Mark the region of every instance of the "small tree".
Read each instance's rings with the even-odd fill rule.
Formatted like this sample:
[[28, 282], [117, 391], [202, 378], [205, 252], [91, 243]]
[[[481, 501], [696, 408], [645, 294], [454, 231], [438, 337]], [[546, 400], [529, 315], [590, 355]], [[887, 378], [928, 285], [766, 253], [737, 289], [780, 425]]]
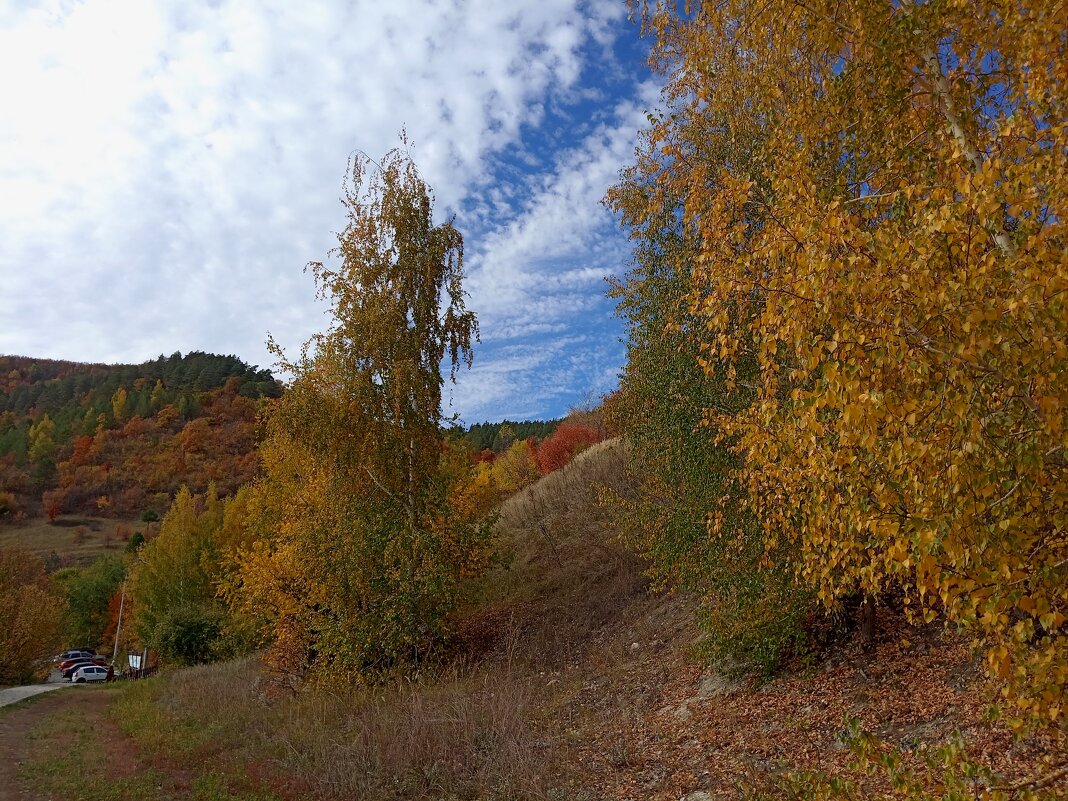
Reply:
[[[200, 661], [208, 646], [196, 651], [196, 658], [191, 658], [192, 651], [186, 650], [194, 629], [205, 635], [211, 628], [187, 623], [191, 621], [218, 620], [221, 615], [216, 595], [215, 572], [221, 560], [215, 534], [222, 525], [224, 511], [213, 484], [202, 499], [195, 496], [183, 485], [161, 524], [159, 536], [143, 547], [131, 575], [129, 592], [135, 611], [131, 623], [141, 639], [151, 647], [162, 651], [164, 643], [171, 643], [173, 649], [167, 653], [181, 662]], [[178, 626], [183, 632], [171, 632], [171, 626]]]
[[442, 361], [448, 361], [452, 379], [461, 362], [469, 363], [477, 326], [474, 314], [465, 308], [462, 286], [463, 239], [451, 222], [434, 225], [432, 193], [405, 152], [393, 149], [378, 164], [362, 154], [351, 160], [344, 200], [349, 219], [335, 252], [340, 265], [310, 264], [322, 298], [332, 304], [333, 326], [307, 343], [300, 359], [291, 362], [271, 343], [294, 381], [270, 418], [262, 452], [267, 476], [257, 487], [253, 518], [266, 540], [243, 559], [240, 597], [248, 609], [267, 616], [275, 653], [286, 669], [349, 675], [355, 670], [375, 670], [420, 657], [443, 631], [446, 614], [456, 602], [461, 578], [474, 570], [488, 532], [481, 509], [450, 504], [472, 471], [466, 461], [462, 472], [444, 449], [441, 432]]
[[56, 519], [63, 509], [61, 504], [63, 495], [62, 491], [56, 490], [44, 492], [42, 499], [45, 513], [50, 523], [54, 523]]

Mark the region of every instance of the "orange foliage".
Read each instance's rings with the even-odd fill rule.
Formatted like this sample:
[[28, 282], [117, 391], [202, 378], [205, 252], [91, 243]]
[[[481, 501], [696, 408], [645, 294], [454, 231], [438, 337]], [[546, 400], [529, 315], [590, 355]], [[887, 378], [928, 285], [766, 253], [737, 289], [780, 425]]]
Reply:
[[552, 435], [537, 445], [536, 460], [540, 474], [546, 475], [565, 466], [579, 452], [602, 440], [602, 435], [597, 431], [585, 425], [565, 422], [559, 425]]
[[72, 466], [81, 466], [90, 463], [96, 454], [94, 447], [94, 438], [90, 436], [84, 435], [75, 438], [73, 445], [73, 452], [69, 461]]
[[50, 523], [54, 522], [56, 518], [61, 512], [61, 494], [55, 491], [48, 491], [43, 494], [42, 501], [44, 506], [44, 510]]
[[[223, 494], [232, 494], [240, 486], [253, 480], [258, 473], [259, 405], [257, 401], [220, 391], [199, 395], [199, 417], [184, 424], [173, 405], [164, 407], [152, 418], [133, 417], [121, 428], [100, 430], [95, 437], [82, 436], [75, 439], [71, 456], [58, 464], [58, 483], [54, 498], [60, 511], [98, 513], [120, 517], [135, 515], [154, 504], [165, 503], [183, 483], [198, 492], [214, 479]], [[97, 498], [109, 496], [110, 506], [102, 510], [97, 508]]]

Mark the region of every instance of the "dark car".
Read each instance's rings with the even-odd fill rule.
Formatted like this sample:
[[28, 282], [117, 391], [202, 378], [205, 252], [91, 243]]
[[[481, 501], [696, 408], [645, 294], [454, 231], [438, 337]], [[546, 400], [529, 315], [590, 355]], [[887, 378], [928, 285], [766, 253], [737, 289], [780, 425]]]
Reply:
[[61, 663], [58, 668], [64, 678], [69, 678], [80, 668], [89, 665], [106, 665], [106, 660], [100, 657], [95, 657], [91, 659], [86, 658], [71, 660]]
[[70, 649], [65, 651], [53, 658], [53, 662], [63, 662], [71, 659], [80, 658], [91, 658], [96, 656], [95, 650], [89, 648], [83, 648], [79, 649]]

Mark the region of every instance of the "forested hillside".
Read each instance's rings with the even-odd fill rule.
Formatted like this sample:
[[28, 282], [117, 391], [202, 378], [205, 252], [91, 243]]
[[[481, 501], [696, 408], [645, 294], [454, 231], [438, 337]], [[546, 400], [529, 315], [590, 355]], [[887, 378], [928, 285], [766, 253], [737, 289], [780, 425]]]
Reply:
[[202, 492], [212, 480], [227, 494], [252, 478], [256, 471], [257, 422], [265, 399], [279, 396], [281, 387], [268, 371], [249, 366], [236, 357], [193, 352], [184, 356], [178, 353], [139, 365], [99, 365], [8, 356], [0, 356], [0, 520], [46, 513], [49, 517], [71, 512], [133, 517], [149, 509], [163, 514], [181, 484]]
[[499, 423], [484, 422], [471, 425], [464, 434], [465, 441], [477, 452], [489, 451], [497, 455], [503, 453], [516, 442], [531, 438], [544, 439], [552, 434], [559, 422], [558, 420], [540, 421], [513, 421], [507, 419]]

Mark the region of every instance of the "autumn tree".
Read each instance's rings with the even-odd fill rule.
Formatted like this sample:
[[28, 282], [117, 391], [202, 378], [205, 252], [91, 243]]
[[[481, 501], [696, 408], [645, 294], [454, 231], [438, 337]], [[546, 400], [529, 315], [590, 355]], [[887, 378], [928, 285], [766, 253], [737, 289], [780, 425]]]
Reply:
[[0, 684], [26, 681], [32, 677], [38, 661], [54, 653], [59, 646], [62, 634], [65, 608], [62, 593], [46, 573], [44, 564], [39, 558], [20, 550], [4, 548], [0, 550], [0, 617], [4, 621], [0, 629]]
[[[200, 607], [213, 605], [215, 592], [210, 573], [212, 564], [218, 561], [211, 537], [213, 530], [221, 524], [222, 505], [215, 493], [211, 493], [202, 505], [187, 488], [183, 486], [163, 519], [159, 535], [143, 546], [131, 575], [130, 593], [135, 611], [133, 623], [140, 638], [154, 648], [159, 648], [170, 636], [169, 626], [176, 625], [182, 628], [185, 617], [201, 619]], [[187, 660], [188, 653], [168, 653], [165, 657], [182, 663], [204, 661], [200, 659]], [[195, 656], [202, 656], [208, 645], [195, 647]]]
[[159, 535], [141, 546], [130, 579], [129, 596], [132, 602], [132, 624], [141, 640], [158, 652], [163, 659], [176, 664], [195, 664], [238, 654], [249, 648], [252, 633], [242, 618], [232, 615], [220, 596], [220, 589], [234, 569], [237, 550], [244, 544], [248, 489], [241, 489], [234, 498], [220, 499], [213, 483], [200, 497], [182, 487], [160, 525]]
[[488, 474], [499, 491], [504, 494], [511, 494], [534, 482], [539, 476], [537, 461], [537, 442], [532, 439], [516, 441], [496, 459], [490, 464], [482, 467]]
[[[729, 362], [703, 350], [701, 316], [695, 308], [695, 272], [700, 241], [700, 227], [685, 215], [686, 196], [672, 183], [677, 163], [706, 164], [719, 160], [755, 166], [759, 161], [762, 136], [738, 136], [729, 117], [702, 105], [650, 118], [656, 125], [642, 134], [638, 162], [624, 171], [618, 184], [610, 189], [604, 202], [619, 215], [634, 244], [632, 269], [612, 282], [609, 291], [628, 330], [627, 357], [618, 392], [604, 405], [608, 429], [620, 432], [627, 445], [628, 469], [634, 480], [633, 492], [612, 498], [615, 522], [628, 544], [649, 559], [651, 573], [659, 585], [686, 587], [700, 596], [705, 653], [723, 669], [770, 673], [805, 641], [803, 622], [812, 609], [812, 592], [794, 583], [792, 554], [781, 548], [773, 564], [765, 561], [765, 538], [758, 519], [745, 507], [745, 493], [737, 474], [743, 460], [705, 424], [709, 408], [729, 416], [741, 413], [752, 401], [757, 365], [752, 357]], [[704, 190], [717, 188], [719, 175], [702, 175]], [[678, 87], [669, 87], [668, 103], [682, 104]], [[719, 535], [709, 538], [708, 521], [713, 519]], [[747, 219], [756, 224], [760, 212], [753, 210]], [[664, 150], [670, 150], [674, 158], [663, 160]]]
[[[673, 4], [639, 4], [655, 41], [654, 61], [667, 74], [672, 113], [653, 120], [638, 167], [657, 190], [679, 197], [681, 219], [694, 228], [690, 303], [699, 321], [701, 355], [707, 364], [726, 362], [729, 386], [751, 383], [752, 403], [729, 414], [711, 408], [705, 422], [744, 459], [739, 475], [771, 549], [798, 548], [798, 574], [829, 605], [858, 590], [874, 596], [889, 585], [903, 586], [912, 614], [930, 620], [941, 610], [949, 620], [974, 628], [987, 645], [988, 664], [1020, 721], [1064, 726], [1063, 700], [1068, 677], [1068, 558], [1065, 435], [1068, 412], [1068, 263], [1065, 246], [1068, 129], [1064, 37], [1068, 8], [1041, 0], [920, 3], [726, 0], [681, 11]], [[760, 142], [759, 159], [739, 160], [716, 150], [696, 158], [675, 146], [676, 132], [696, 115], [726, 121], [733, 142]], [[749, 359], [758, 365], [754, 381], [743, 379], [738, 366]], [[720, 519], [711, 517], [713, 536], [725, 533]]]
[[118, 557], [104, 556], [81, 568], [65, 568], [55, 572], [56, 583], [65, 591], [67, 609], [66, 620], [66, 635], [69, 641], [77, 645], [95, 647], [102, 643], [104, 632], [108, 624], [108, 607], [110, 599], [119, 589], [126, 574], [125, 564]]
[[47, 413], [30, 426], [28, 434], [29, 446], [28, 456], [33, 464], [33, 475], [34, 483], [41, 487], [51, 481], [56, 471], [54, 458], [57, 448], [55, 423]]
[[542, 475], [546, 475], [567, 465], [576, 454], [600, 441], [604, 437], [596, 430], [584, 425], [571, 422], [562, 422], [551, 435], [538, 444], [536, 454], [537, 467]]
[[128, 394], [124, 386], [119, 386], [115, 391], [111, 399], [111, 406], [113, 418], [117, 425], [125, 421], [128, 399]]
[[456, 602], [462, 579], [477, 569], [488, 530], [484, 509], [454, 504], [458, 483], [470, 479], [470, 466], [459, 472], [442, 440], [442, 364], [447, 361], [452, 379], [461, 362], [470, 363], [472, 341], [477, 335], [475, 316], [465, 308], [462, 284], [463, 239], [451, 222], [433, 223], [433, 194], [405, 152], [393, 149], [379, 164], [362, 154], [351, 160], [344, 198], [348, 221], [334, 252], [338, 265], [310, 264], [321, 297], [331, 305], [332, 328], [312, 338], [294, 362], [275, 349], [294, 381], [271, 415], [262, 452], [266, 476], [255, 488], [253, 523], [263, 539], [244, 556], [239, 597], [244, 608], [268, 615], [275, 662], [288, 671], [347, 676], [358, 670], [372, 671], [421, 658], [444, 630], [446, 616]]
[[56, 449], [55, 437], [56, 431], [55, 423], [46, 413], [29, 428], [29, 458], [36, 463], [46, 459], [50, 459], [54, 456]]

